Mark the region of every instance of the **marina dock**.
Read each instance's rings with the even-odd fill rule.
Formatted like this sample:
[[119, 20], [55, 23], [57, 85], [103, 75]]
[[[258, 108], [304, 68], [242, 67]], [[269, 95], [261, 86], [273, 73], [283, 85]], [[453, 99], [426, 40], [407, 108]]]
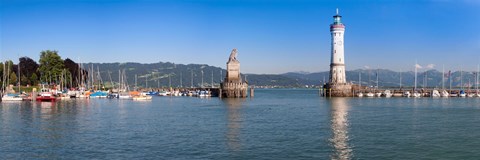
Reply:
[[[378, 89], [374, 88], [359, 88], [353, 87], [352, 92], [352, 97], [480, 97], [480, 90], [470, 89], [462, 89], [458, 88], [452, 89], [424, 88], [417, 88], [416, 90], [413, 88], [382, 88]], [[320, 88], [320, 95], [324, 97], [335, 97], [329, 95], [327, 89]], [[387, 92], [391, 95], [387, 95], [386, 93]], [[418, 95], [413, 96], [414, 93]]]

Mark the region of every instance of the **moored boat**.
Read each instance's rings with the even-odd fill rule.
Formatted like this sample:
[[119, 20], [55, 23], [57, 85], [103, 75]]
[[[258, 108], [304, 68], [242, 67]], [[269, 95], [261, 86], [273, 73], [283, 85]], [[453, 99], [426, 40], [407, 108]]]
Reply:
[[390, 90], [385, 90], [383, 94], [382, 92], [382, 96], [387, 97], [392, 97], [392, 94]]
[[449, 97], [449, 95], [448, 91], [444, 90], [441, 92], [441, 97]]
[[152, 96], [146, 95], [140, 95], [136, 96], [133, 96], [132, 99], [135, 100], [151, 100], [152, 98]]
[[52, 102], [56, 101], [56, 96], [51, 92], [47, 89], [46, 88], [42, 88], [40, 93], [38, 97], [37, 95], [36, 101], [40, 101], [44, 102], [44, 101], [48, 102]]
[[97, 91], [93, 93], [92, 93], [89, 95], [91, 99], [92, 98], [107, 98], [108, 93], [104, 91]]
[[432, 93], [432, 97], [440, 97], [441, 95], [439, 91], [437, 90], [433, 90]]
[[406, 97], [410, 97], [411, 95], [412, 94], [408, 91], [404, 92], [403, 96]]
[[459, 97], [466, 97], [466, 95], [465, 91], [461, 90], [460, 89]]
[[374, 93], [370, 92], [369, 91], [366, 95], [366, 97], [374, 97], [376, 95]]
[[9, 93], [10, 94], [6, 94], [2, 96], [1, 100], [4, 101], [22, 101], [23, 99], [19, 94], [15, 94]]
[[363, 97], [363, 93], [359, 92], [358, 94], [357, 92], [357, 97]]
[[421, 97], [421, 94], [417, 92], [414, 92], [412, 95], [412, 96], [418, 98], [416, 97]]

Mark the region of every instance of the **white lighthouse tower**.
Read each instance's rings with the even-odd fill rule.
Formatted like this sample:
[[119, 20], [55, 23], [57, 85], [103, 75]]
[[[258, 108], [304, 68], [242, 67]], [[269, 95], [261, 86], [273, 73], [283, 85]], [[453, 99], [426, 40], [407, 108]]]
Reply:
[[333, 15], [334, 21], [330, 26], [330, 30], [332, 39], [331, 44], [331, 54], [330, 75], [329, 82], [335, 84], [342, 84], [346, 83], [345, 65], [344, 60], [344, 37], [345, 27], [341, 22], [341, 17], [338, 12], [338, 8], [337, 8], [335, 17]]
[[353, 95], [352, 90], [352, 85], [346, 82], [345, 64], [344, 55], [344, 37], [345, 27], [341, 20], [342, 16], [340, 16], [338, 12], [338, 8], [337, 8], [335, 17], [333, 15], [334, 21], [330, 26], [331, 38], [331, 54], [330, 73], [329, 82], [324, 86], [325, 92], [325, 96], [334, 97], [348, 97]]

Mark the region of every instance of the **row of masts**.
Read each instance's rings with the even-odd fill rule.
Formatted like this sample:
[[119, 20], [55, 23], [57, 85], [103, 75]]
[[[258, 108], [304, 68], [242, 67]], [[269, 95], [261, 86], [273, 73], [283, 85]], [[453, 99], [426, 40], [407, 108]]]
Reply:
[[[442, 70], [442, 89], [445, 89], [445, 77], [448, 77], [449, 88], [451, 91], [452, 87], [451, 72], [450, 70], [448, 74], [445, 74], [445, 70], [443, 65]], [[475, 75], [475, 89], [478, 90], [479, 84], [480, 65], [477, 65], [477, 72], [472, 73]], [[415, 70], [414, 83], [414, 90], [417, 90], [417, 66], [415, 66], [414, 72]], [[426, 72], [424, 75], [423, 81], [423, 85], [424, 87], [428, 87], [428, 75]], [[460, 84], [461, 89], [464, 89], [463, 80], [463, 68], [461, 68], [460, 75], [460, 80], [461, 86]], [[379, 89], [378, 88], [379, 84], [379, 75], [378, 70], [377, 68], [376, 77], [376, 84], [375, 88]], [[400, 80], [399, 84], [399, 88], [402, 88], [402, 74], [401, 70], [399, 73], [400, 77], [399, 80]], [[359, 72], [358, 77], [359, 81], [358, 82], [359, 87], [361, 87], [361, 72]], [[470, 88], [470, 78], [469, 81], [469, 87], [467, 88]]]
[[[95, 89], [104, 88], [105, 85], [101, 77], [100, 72], [98, 66], [97, 67], [96, 74], [93, 65], [88, 69], [90, 74], [88, 74], [88, 80], [85, 85], [79, 85], [88, 88]], [[120, 91], [126, 91], [130, 90], [127, 79], [127, 75], [124, 69], [118, 71], [118, 82], [116, 85], [112, 80], [110, 71], [108, 71], [108, 74], [110, 82], [110, 87], [116, 89]], [[203, 88], [208, 87], [215, 88], [214, 77], [213, 70], [211, 73], [211, 81], [210, 86], [206, 86], [204, 82], [204, 73], [201, 69], [201, 82], [200, 87]], [[144, 76], [145, 80], [145, 88], [151, 88], [151, 84], [149, 87], [149, 79], [152, 75], [155, 79], [156, 77], [157, 84], [160, 89], [160, 76], [155, 77], [154, 73], [151, 75], [148, 74]], [[134, 91], [141, 87], [137, 85], [139, 81], [139, 76], [135, 73], [135, 78]], [[168, 78], [168, 87], [171, 88], [172, 86], [172, 74], [167, 74]], [[180, 84], [178, 87], [182, 88], [184, 86], [183, 81], [183, 73], [180, 73]], [[192, 74], [190, 87], [193, 88], [195, 87], [193, 81], [194, 74], [192, 69], [191, 74]], [[220, 76], [222, 76], [222, 70], [220, 70]], [[83, 64], [79, 64], [82, 65], [78, 68], [83, 68]], [[79, 77], [84, 78], [84, 75], [80, 75]], [[85, 82], [82, 78], [81, 82]], [[83, 73], [82, 71], [78, 73]]]

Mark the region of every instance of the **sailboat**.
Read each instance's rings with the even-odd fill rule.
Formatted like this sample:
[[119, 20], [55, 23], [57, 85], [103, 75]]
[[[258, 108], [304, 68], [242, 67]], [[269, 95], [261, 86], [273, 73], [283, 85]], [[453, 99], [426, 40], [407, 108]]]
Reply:
[[369, 92], [365, 95], [368, 97], [374, 97], [376, 95], [374, 93], [370, 92]]
[[[6, 93], [8, 94], [4, 94], [1, 99], [3, 101], [22, 101], [23, 99], [20, 94], [10, 93]], [[18, 85], [19, 93], [21, 93], [20, 88], [20, 65], [18, 65]], [[8, 71], [9, 69], [7, 67], [7, 73], [6, 71], [7, 75], [9, 71]], [[5, 66], [5, 63], [4, 64]], [[8, 82], [7, 83], [8, 85]]]
[[403, 96], [406, 97], [410, 97], [411, 95], [412, 94], [408, 91], [404, 92]]
[[383, 94], [381, 95], [383, 96], [389, 98], [387, 97], [392, 97], [393, 94], [392, 94], [390, 90], [385, 90]]
[[363, 97], [363, 93], [362, 92], [358, 92], [357, 95], [357, 97]]
[[3, 101], [21, 101], [24, 99], [18, 94], [9, 93], [4, 95], [3, 95], [1, 99]]
[[[129, 93], [128, 92], [129, 89], [127, 80], [126, 76], [125, 69], [123, 69], [123, 72], [118, 71], [120, 72], [119, 78], [120, 84], [120, 86], [118, 98], [121, 99], [133, 99], [133, 96]], [[120, 77], [121, 75], [121, 79]]]
[[471, 92], [470, 90], [471, 86], [471, 83], [469, 78], [468, 87], [468, 92], [466, 96], [469, 97], [473, 97], [477, 94]]
[[460, 76], [461, 86], [460, 85], [461, 89], [459, 95], [459, 97], [466, 97], [466, 94], [464, 90], [463, 89], [463, 68], [461, 68]]
[[442, 90], [440, 94], [441, 97], [449, 97], [449, 93], [445, 90], [444, 83], [445, 79], [444, 81], [445, 77], [445, 73], [444, 66], [442, 66]]
[[359, 84], [358, 82], [359, 86], [359, 91], [356, 95], [358, 97], [363, 97], [363, 93], [360, 91], [361, 89], [361, 72], [359, 69]]
[[400, 69], [399, 76], [399, 81], [400, 79], [399, 84], [400, 92], [396, 92], [394, 91], [392, 96], [395, 97], [401, 97], [404, 95], [401, 93], [402, 87], [402, 72]]
[[448, 91], [444, 90], [441, 92], [441, 97], [449, 97], [449, 95]]
[[476, 84], [475, 82], [476, 86], [476, 96], [479, 97], [480, 97], [480, 94], [478, 88], [479, 79], [479, 75], [478, 75], [480, 71], [480, 66], [478, 65], [477, 65], [476, 80]]
[[[379, 84], [378, 86], [379, 81], [378, 76], [378, 70], [377, 68], [376, 79], [376, 85], [375, 89], [378, 90]], [[378, 97], [381, 97], [382, 93], [379, 91], [374, 94]]]
[[422, 94], [418, 93], [416, 88], [417, 86], [417, 65], [418, 65], [416, 62], [415, 67], [415, 75], [414, 82], [415, 80], [414, 85], [414, 90], [412, 96], [415, 97], [420, 97], [421, 95]]
[[435, 89], [435, 90], [432, 91], [432, 97], [440, 97], [441, 95], [439, 91]]

